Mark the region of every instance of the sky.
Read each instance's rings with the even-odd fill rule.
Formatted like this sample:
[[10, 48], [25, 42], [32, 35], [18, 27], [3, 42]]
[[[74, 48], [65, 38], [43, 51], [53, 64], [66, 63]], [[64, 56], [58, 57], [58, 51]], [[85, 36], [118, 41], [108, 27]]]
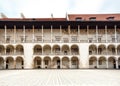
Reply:
[[22, 12], [26, 18], [47, 18], [51, 17], [51, 13], [53, 16], [54, 17], [65, 17], [67, 13], [68, 14], [96, 14], [105, 13], [103, 14], [108, 13], [120, 13], [120, 0], [0, 0], [0, 13], [4, 13], [7, 17], [12, 18], [18, 18], [22, 17], [20, 15]]

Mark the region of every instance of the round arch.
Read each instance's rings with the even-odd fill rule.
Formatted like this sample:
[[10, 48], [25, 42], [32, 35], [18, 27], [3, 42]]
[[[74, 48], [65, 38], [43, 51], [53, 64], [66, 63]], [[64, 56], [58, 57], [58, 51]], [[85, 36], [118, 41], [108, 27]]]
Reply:
[[71, 68], [79, 68], [79, 61], [78, 57], [72, 57], [71, 60]]
[[42, 68], [42, 63], [41, 65], [42, 61], [41, 57], [37, 57], [39, 56], [35, 57], [33, 61], [34, 61], [34, 68], [39, 68], [37, 69]]
[[44, 60], [44, 68], [51, 68], [52, 64], [51, 66], [51, 58], [49, 57], [44, 57], [43, 62]]
[[103, 45], [99, 45], [98, 48], [98, 54], [99, 54], [102, 55], [100, 54], [105, 55], [106, 53], [106, 46], [102, 44]]
[[60, 69], [61, 67], [60, 63], [61, 64], [60, 58], [58, 57], [54, 57], [52, 61], [53, 65], [53, 69], [54, 68]]
[[89, 46], [89, 55], [97, 54], [97, 46], [92, 44], [92, 45]]
[[52, 49], [53, 53], [56, 55], [60, 55], [60, 46], [58, 45], [54, 45]]
[[107, 49], [107, 53], [110, 55], [115, 55], [116, 53], [115, 45], [111, 45], [113, 44], [109, 45], [108, 45]]
[[23, 45], [17, 45], [16, 48], [16, 54], [21, 55], [25, 54], [24, 53], [24, 50]]
[[6, 48], [6, 54], [10, 55], [14, 54], [14, 46], [12, 45], [7, 45]]
[[42, 46], [40, 45], [35, 45], [33, 49], [34, 56], [35, 55], [41, 55], [42, 53]]
[[116, 66], [116, 61], [115, 57], [109, 57], [108, 60], [108, 68], [112, 68], [113, 69], [114, 68], [115, 70]]
[[90, 57], [89, 60], [89, 68], [97, 68], [97, 58], [95, 57]]
[[17, 57], [16, 60], [16, 69], [23, 69], [24, 67], [24, 61], [22, 57]]
[[71, 54], [74, 55], [79, 55], [79, 49], [78, 45], [72, 45], [71, 48]]
[[15, 68], [14, 65], [14, 61], [13, 57], [7, 57], [6, 60], [6, 69], [11, 69]]
[[69, 58], [67, 57], [63, 57], [62, 60], [62, 68], [70, 68], [69, 65]]
[[64, 55], [68, 55], [70, 50], [69, 46], [67, 45], [63, 45], [62, 48], [62, 52]]
[[44, 45], [43, 50], [44, 54], [46, 55], [50, 55], [51, 53], [51, 46], [49, 45]]
[[106, 66], [106, 58], [104, 57], [100, 57], [98, 61], [99, 65], [99, 68], [106, 68], [107, 64]]

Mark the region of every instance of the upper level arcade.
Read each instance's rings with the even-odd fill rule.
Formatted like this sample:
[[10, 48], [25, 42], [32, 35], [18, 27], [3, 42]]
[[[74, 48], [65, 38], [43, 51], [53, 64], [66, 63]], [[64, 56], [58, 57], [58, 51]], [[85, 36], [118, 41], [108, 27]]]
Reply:
[[[120, 20], [119, 18], [120, 14], [111, 14], [91, 15], [74, 15], [70, 14], [69, 16], [68, 14], [68, 20], [65, 18], [25, 18], [21, 19], [17, 18], [10, 19], [12, 18], [6, 18], [0, 19], [0, 42], [3, 43], [42, 43], [40, 42], [47, 43], [84, 43], [82, 42], [87, 43], [115, 43], [120, 42]], [[85, 17], [85, 20], [81, 20], [84, 19]]]

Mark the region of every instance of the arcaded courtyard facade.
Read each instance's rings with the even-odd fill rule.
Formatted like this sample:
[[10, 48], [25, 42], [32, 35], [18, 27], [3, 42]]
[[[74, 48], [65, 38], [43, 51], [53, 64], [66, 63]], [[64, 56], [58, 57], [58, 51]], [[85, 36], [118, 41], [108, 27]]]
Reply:
[[37, 69], [44, 68], [54, 68], [58, 69], [62, 68], [66, 69], [70, 69], [77, 68], [75, 69], [84, 68], [112, 68], [116, 69], [120, 68], [120, 14], [83, 14], [85, 15], [79, 14], [70, 14], [63, 18], [10, 18], [1, 18], [0, 21], [0, 69], [32, 69], [39, 68]]

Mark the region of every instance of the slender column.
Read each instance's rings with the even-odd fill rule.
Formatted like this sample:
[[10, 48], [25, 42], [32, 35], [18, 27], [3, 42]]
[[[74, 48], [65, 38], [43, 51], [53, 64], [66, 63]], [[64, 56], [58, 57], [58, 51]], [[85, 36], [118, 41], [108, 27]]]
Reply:
[[99, 68], [99, 59], [97, 59], [97, 68]]
[[52, 32], [53, 26], [51, 24], [51, 44], [52, 42], [52, 34], [53, 30]]
[[4, 26], [5, 30], [5, 42], [6, 44], [7, 34], [7, 26], [6, 25]]
[[115, 30], [115, 42], [117, 42], [117, 33], [116, 32], [117, 26], [116, 25], [114, 26]]
[[32, 42], [34, 43], [35, 36], [34, 33], [34, 25], [32, 26], [33, 30], [33, 38]]
[[24, 38], [23, 42], [25, 42], [25, 24], [23, 27], [23, 40]]
[[115, 49], [115, 54], [118, 55], [117, 46]]
[[60, 68], [64, 68], [62, 66], [62, 59], [60, 59]]
[[60, 24], [60, 32], [61, 38], [60, 42], [62, 42], [62, 26]]
[[14, 24], [14, 44], [16, 41], [16, 26]]
[[[80, 37], [80, 25], [78, 25], [78, 40]], [[79, 39], [78, 41], [80, 41]]]
[[16, 60], [14, 60], [14, 69], [16, 69]]
[[106, 44], [108, 40], [107, 39], [107, 25], [105, 25], [105, 29], [106, 39]]
[[53, 54], [52, 47], [51, 48], [51, 54], [49, 55], [52, 55]]
[[69, 37], [69, 42], [71, 42], [71, 38], [70, 29], [70, 25], [68, 25], [68, 29]]
[[71, 70], [71, 58], [69, 61], [69, 67]]
[[89, 43], [89, 25], [87, 25], [87, 37]]
[[44, 52], [43, 51], [43, 45], [42, 48], [42, 56]]
[[16, 55], [19, 53], [17, 51], [16, 53], [16, 48], [14, 48], [14, 50], [13, 54]]
[[98, 26], [96, 24], [96, 40], [98, 44]]
[[69, 64], [70, 70], [72, 67], [72, 60], [70, 59]]
[[108, 69], [109, 68], [108, 63], [108, 58], [106, 61], [106, 68]]
[[42, 24], [42, 42], [44, 42], [44, 38], [43, 29], [44, 26]]
[[116, 69], [118, 69], [118, 60], [116, 60]]
[[69, 48], [69, 54], [67, 55], [72, 55], [71, 48], [70, 46]]
[[6, 69], [6, 60], [4, 60], [4, 69]]

